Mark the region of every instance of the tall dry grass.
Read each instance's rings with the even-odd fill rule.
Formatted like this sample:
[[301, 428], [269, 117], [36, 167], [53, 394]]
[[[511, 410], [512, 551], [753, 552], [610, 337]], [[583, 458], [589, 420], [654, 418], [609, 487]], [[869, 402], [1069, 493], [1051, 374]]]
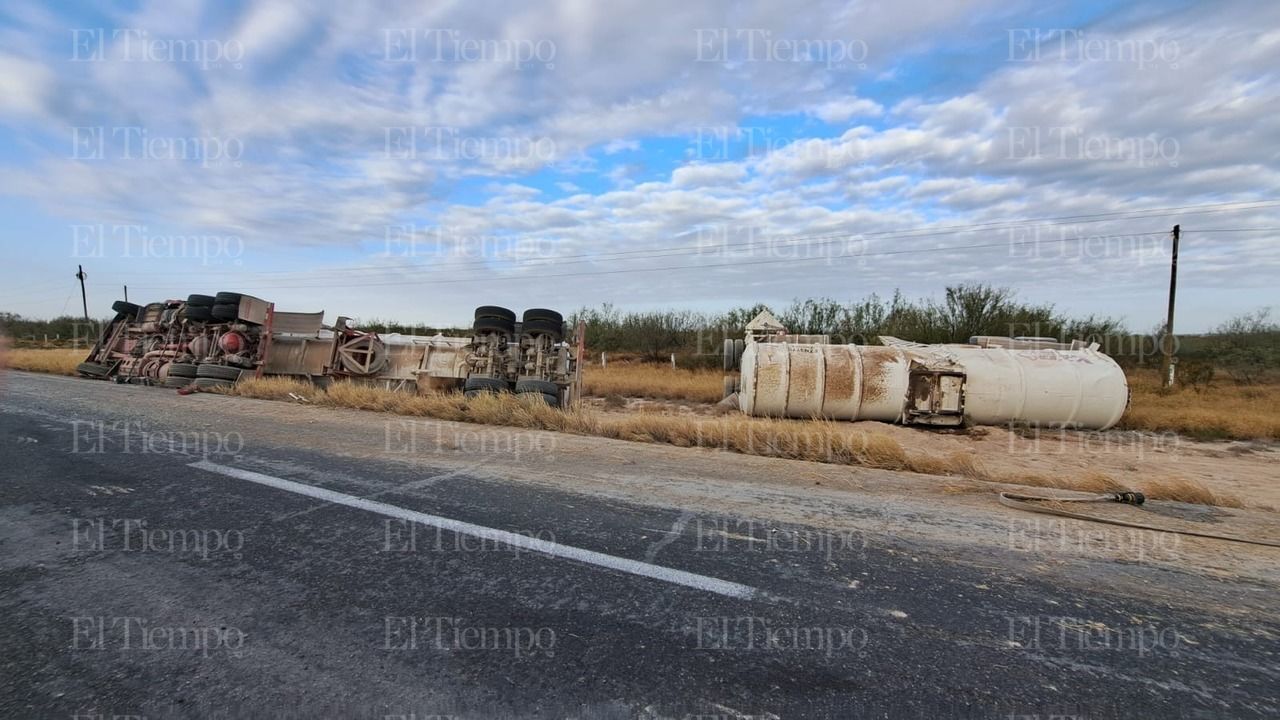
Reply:
[[[1224, 382], [1199, 390], [1179, 386], [1170, 392], [1162, 389], [1157, 375], [1149, 371], [1138, 371], [1129, 376], [1132, 399], [1130, 408], [1121, 421], [1119, 428], [1157, 432], [1172, 431], [1195, 439], [1263, 439], [1280, 440], [1280, 383], [1242, 386]], [[662, 365], [640, 364], [618, 364], [607, 368], [587, 367], [584, 374], [585, 388], [588, 395], [642, 397], [715, 403], [721, 399], [723, 373], [715, 370], [673, 369]], [[76, 366], [87, 353], [82, 349], [0, 349], [0, 366], [22, 370], [74, 376]], [[380, 409], [379, 404], [392, 401], [357, 398], [352, 402], [374, 405], [365, 409]], [[341, 387], [336, 395], [352, 392]]]
[[85, 349], [5, 349], [0, 346], [0, 366], [18, 370], [65, 375], [76, 375], [76, 365], [85, 360], [88, 353]]
[[302, 398], [307, 404], [384, 412], [445, 420], [565, 432], [623, 440], [725, 450], [745, 454], [898, 470], [909, 470], [945, 474], [953, 472], [946, 460], [940, 462], [930, 456], [909, 454], [898, 442], [889, 436], [852, 428], [845, 423], [826, 420], [798, 421], [729, 416], [711, 418], [641, 413], [623, 416], [597, 413], [583, 409], [558, 410], [521, 396], [506, 394], [480, 396], [469, 400], [456, 393], [416, 395], [345, 382], [335, 382], [326, 391], [302, 381], [280, 378], [246, 380], [221, 392], [239, 396], [275, 400]]
[[[1128, 375], [1133, 398], [1119, 428], [1157, 432], [1171, 431], [1196, 439], [1265, 439], [1280, 440], [1280, 383], [1241, 386], [1225, 382], [1200, 390], [1180, 386], [1171, 391], [1162, 390], [1158, 376], [1149, 371], [1138, 371]], [[721, 399], [724, 374], [716, 370], [688, 370], [648, 364], [620, 364], [606, 368], [590, 367], [583, 374], [587, 395], [643, 397], [702, 402], [716, 402]]]
[[[246, 380], [219, 393], [271, 400], [303, 401], [317, 406], [356, 409], [454, 421], [573, 433], [630, 441], [716, 449], [745, 454], [913, 472], [982, 481], [1097, 492], [1125, 489], [1140, 490], [1150, 498], [1235, 507], [1242, 503], [1232, 495], [1214, 492], [1197, 482], [1179, 479], [1138, 480], [1127, 486], [1103, 474], [1040, 476], [1033, 475], [1001, 476], [986, 469], [975, 453], [963, 451], [942, 455], [908, 451], [891, 436], [855, 429], [840, 421], [767, 419], [742, 416], [696, 417], [642, 413], [620, 416], [578, 409], [560, 410], [514, 395], [483, 396], [469, 400], [458, 394], [412, 395], [349, 382], [334, 382], [327, 391], [304, 381], [280, 377]], [[1239, 425], [1218, 419], [1233, 437], [1280, 437], [1275, 431], [1278, 390], [1274, 386], [1227, 390], [1229, 412], [1242, 416], [1259, 415], [1254, 421]], [[1137, 424], [1133, 411], [1125, 417], [1126, 428], [1185, 431], [1176, 426], [1199, 411], [1186, 405], [1214, 395], [1189, 391], [1161, 392], [1157, 381], [1134, 383], [1135, 404], [1143, 408], [1157, 397], [1161, 402], [1144, 427]], [[84, 355], [83, 350], [53, 349], [0, 350], [0, 365], [15, 369], [72, 375]], [[617, 376], [629, 380], [651, 372], [672, 373], [670, 368], [633, 366], [618, 369]], [[691, 388], [718, 378], [720, 373], [684, 371]], [[983, 488], [977, 484], [946, 486], [956, 491]], [[1203, 435], [1206, 425], [1192, 427], [1189, 434]]]
[[717, 370], [696, 370], [673, 368], [664, 365], [642, 364], [615, 364], [607, 367], [590, 366], [584, 369], [584, 390], [587, 395], [606, 397], [611, 396], [640, 397], [714, 403], [722, 399], [723, 383], [723, 373]]
[[1102, 472], [1092, 471], [1080, 476], [1065, 474], [1048, 476], [1024, 475], [996, 480], [1000, 482], [1036, 487], [1069, 490], [1098, 494], [1123, 491], [1140, 491], [1149, 499], [1183, 502], [1193, 504], [1239, 508], [1244, 506], [1241, 499], [1229, 493], [1215, 492], [1198, 481], [1181, 478], [1160, 478], [1138, 477], [1123, 483]]
[[1167, 391], [1162, 388], [1158, 375], [1148, 372], [1137, 372], [1128, 376], [1132, 395], [1130, 406], [1120, 423], [1119, 428], [1149, 431], [1170, 431], [1198, 439], [1263, 439], [1280, 440], [1280, 384], [1238, 385], [1225, 382], [1200, 390], [1179, 386]]
[[[239, 396], [276, 400], [300, 398], [316, 406], [358, 409], [445, 420], [563, 432], [629, 441], [719, 450], [751, 455], [911, 472], [980, 481], [1095, 492], [1135, 489], [1144, 491], [1150, 498], [1239, 507], [1238, 498], [1214, 493], [1195, 481], [1179, 480], [1141, 482], [1130, 488], [1100, 472], [1079, 476], [1002, 476], [989, 471], [973, 452], [955, 452], [942, 456], [907, 450], [893, 437], [850, 427], [848, 423], [819, 419], [807, 420], [765, 419], [742, 416], [700, 417], [647, 413], [619, 416], [578, 409], [556, 410], [538, 401], [507, 394], [482, 396], [468, 400], [458, 394], [413, 395], [347, 382], [333, 383], [326, 392], [306, 382], [282, 378], [247, 380], [221, 392]], [[974, 491], [990, 491], [977, 483], [965, 487]]]

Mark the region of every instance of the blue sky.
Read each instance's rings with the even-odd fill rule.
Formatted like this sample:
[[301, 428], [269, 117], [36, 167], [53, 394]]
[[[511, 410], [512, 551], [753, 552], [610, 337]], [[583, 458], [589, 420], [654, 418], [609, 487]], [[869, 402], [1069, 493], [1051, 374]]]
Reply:
[[706, 310], [816, 296], [856, 299], [872, 292], [937, 296], [948, 283], [989, 281], [1075, 313], [1115, 315], [1144, 331], [1160, 321], [1167, 284], [1167, 230], [1176, 222], [1185, 228], [1180, 327], [1202, 331], [1238, 313], [1277, 303], [1276, 195], [1280, 140], [1280, 9], [1263, 2], [841, 2], [651, 2], [490, 4], [223, 2], [173, 2], [6, 3], [0, 10], [0, 238], [9, 261], [0, 268], [0, 309], [38, 317], [78, 311], [77, 263], [88, 271], [91, 310], [101, 315], [126, 283], [135, 302], [231, 289], [254, 293], [287, 309], [437, 323], [463, 323], [475, 304], [572, 308], [609, 302], [624, 308], [687, 307]]

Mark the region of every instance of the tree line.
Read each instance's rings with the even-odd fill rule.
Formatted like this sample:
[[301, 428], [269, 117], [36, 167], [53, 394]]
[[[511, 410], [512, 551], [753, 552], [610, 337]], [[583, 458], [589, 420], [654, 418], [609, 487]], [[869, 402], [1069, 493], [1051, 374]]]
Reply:
[[[577, 310], [568, 317], [569, 323], [585, 322], [588, 351], [625, 354], [640, 360], [665, 361], [674, 354], [685, 367], [717, 365], [724, 338], [742, 338], [745, 326], [762, 310], [770, 310], [791, 333], [827, 335], [834, 344], [878, 344], [880, 335], [924, 343], [961, 343], [976, 335], [1052, 337], [1065, 342], [1075, 339], [1098, 343], [1103, 351], [1129, 367], [1159, 364], [1162, 329], [1133, 333], [1116, 317], [1070, 316], [1051, 305], [1021, 301], [1013, 289], [980, 284], [947, 286], [941, 298], [910, 299], [898, 291], [888, 298], [873, 294], [859, 300], [843, 301], [831, 298], [799, 299], [779, 308], [756, 303], [713, 314], [688, 310], [623, 311], [610, 304]], [[1195, 363], [1224, 367], [1236, 379], [1248, 380], [1270, 369], [1280, 368], [1280, 325], [1271, 316], [1268, 308], [1228, 320], [1206, 335], [1177, 335], [1178, 355], [1191, 372], [1207, 373]], [[47, 321], [0, 312], [0, 332], [24, 343], [60, 340], [65, 346], [72, 339], [94, 338], [106, 320], [90, 321], [64, 315]], [[466, 334], [466, 328], [443, 328], [376, 319], [358, 323], [361, 329], [417, 335]]]

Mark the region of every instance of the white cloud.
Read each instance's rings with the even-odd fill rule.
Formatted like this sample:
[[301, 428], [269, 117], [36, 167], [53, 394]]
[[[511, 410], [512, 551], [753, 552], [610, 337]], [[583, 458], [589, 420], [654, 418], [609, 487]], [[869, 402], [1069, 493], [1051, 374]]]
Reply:
[[260, 2], [250, 6], [232, 41], [242, 46], [246, 56], [254, 58], [257, 63], [268, 60], [285, 51], [298, 40], [309, 24], [305, 10], [289, 0], [274, 0], [270, 2]]
[[885, 109], [875, 101], [851, 96], [822, 103], [812, 107], [807, 111], [827, 123], [835, 123], [844, 122], [856, 117], [872, 117], [881, 115]]
[[718, 163], [716, 164], [701, 164], [687, 165], [676, 169], [672, 175], [672, 183], [677, 186], [686, 187], [726, 185], [738, 181], [746, 175], [746, 168], [739, 163]]
[[[0, 111], [26, 139], [51, 138], [46, 158], [3, 179], [5, 192], [37, 199], [56, 217], [111, 219], [234, 232], [285, 256], [298, 245], [355, 248], [397, 223], [440, 224], [481, 235], [515, 232], [564, 253], [675, 246], [695, 227], [719, 227], [729, 234], [789, 236], [845, 230], [880, 232], [911, 227], [1264, 197], [1280, 178], [1280, 117], [1273, 109], [1280, 94], [1278, 8], [1233, 1], [1121, 26], [1086, 28], [1089, 37], [1114, 43], [1176, 42], [1177, 67], [1053, 57], [1007, 63], [966, 85], [903, 97], [892, 81], [909, 71], [902, 58], [957, 40], [957, 33], [1003, 37], [1005, 5], [982, 0], [944, 5], [908, 0], [886, 14], [863, 4], [816, 2], [801, 9], [767, 1], [736, 3], [731, 14], [715, 3], [658, 3], [637, 0], [608, 6], [567, 1], [494, 12], [483, 3], [307, 6], [254, 2], [226, 24], [226, 35], [246, 45], [245, 71], [207, 72], [170, 63], [71, 63], [29, 38], [65, 34], [65, 27], [37, 8], [18, 12], [25, 31], [2, 35], [11, 53], [0, 56]], [[1156, 275], [1133, 280], [1122, 258], [1055, 268], [1064, 258], [902, 255], [810, 260], [695, 273], [590, 276], [555, 290], [576, 303], [610, 298], [696, 303], [803, 294], [847, 294], [853, 272], [860, 292], [914, 282], [923, 287], [968, 277], [1017, 283], [1032, 269], [1054, 271], [1055, 282], [1142, 289], [1162, 282]], [[195, 164], [165, 160], [79, 162], [66, 157], [68, 128], [88, 124], [141, 125], [160, 135], [235, 138], [246, 148], [238, 163]], [[700, 62], [697, 30], [728, 25], [771, 29], [777, 37], [867, 42], [866, 68], [818, 62]], [[798, 134], [744, 159], [692, 157], [684, 161], [646, 152], [649, 139], [668, 140], [799, 113], [850, 127], [836, 138]], [[422, 57], [424, 28], [457, 28], [465, 39], [493, 40], [498, 48], [547, 41], [555, 58], [516, 66], [499, 58], [439, 62]], [[1227, 283], [1263, 289], [1276, 270], [1276, 245], [1240, 245], [1249, 250], [1189, 271], [1204, 288]], [[121, 27], [154, 26], [171, 35], [198, 32], [201, 23], [162, 18], [173, 5], [154, 2], [110, 18]], [[386, 28], [416, 28], [418, 62], [385, 61]], [[705, 252], [690, 258], [639, 259], [630, 267], [726, 262], [741, 257]], [[407, 127], [419, 143], [409, 155], [388, 153], [388, 131]], [[522, 183], [539, 170], [571, 198], [553, 199]], [[458, 141], [447, 153], [424, 139], [431, 128], [447, 128]], [[502, 142], [545, 140], [550, 151], [525, 154], [502, 149]], [[1275, 213], [1234, 216], [1231, 223], [1277, 223]], [[207, 4], [179, 14], [198, 17], [217, 8]], [[556, 170], [581, 174], [573, 183], [553, 177]], [[1234, 247], [1238, 239], [1220, 236], [1215, 247]], [[590, 177], [611, 188], [592, 195]], [[479, 198], [457, 189], [482, 187]]]
[[31, 118], [44, 116], [54, 93], [54, 73], [42, 64], [11, 55], [0, 54], [0, 115], [10, 115]]

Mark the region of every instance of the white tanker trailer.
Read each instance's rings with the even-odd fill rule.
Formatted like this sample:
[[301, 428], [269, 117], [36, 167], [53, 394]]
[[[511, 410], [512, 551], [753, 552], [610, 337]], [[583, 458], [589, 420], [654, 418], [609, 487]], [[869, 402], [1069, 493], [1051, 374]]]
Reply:
[[740, 356], [739, 408], [753, 416], [877, 421], [940, 426], [1023, 423], [1040, 426], [1106, 430], [1118, 422], [1128, 405], [1129, 393], [1124, 371], [1094, 345], [1059, 343], [1052, 339], [975, 337], [969, 344], [922, 345], [883, 336], [884, 346], [837, 345], [818, 343], [791, 343], [784, 333], [769, 339], [749, 336]]

